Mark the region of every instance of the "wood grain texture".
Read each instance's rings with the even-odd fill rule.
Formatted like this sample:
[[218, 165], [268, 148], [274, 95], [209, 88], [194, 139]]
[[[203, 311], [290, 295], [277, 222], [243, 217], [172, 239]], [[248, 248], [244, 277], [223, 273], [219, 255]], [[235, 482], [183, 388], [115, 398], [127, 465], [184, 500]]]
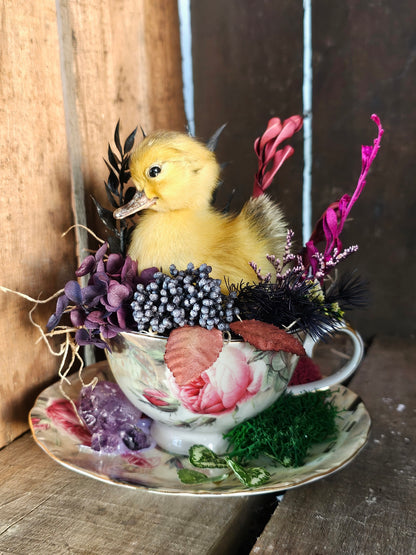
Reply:
[[[377, 334], [410, 335], [416, 331], [413, 280], [415, 273], [416, 195], [414, 186], [416, 130], [413, 101], [416, 84], [414, 32], [415, 6], [408, 1], [400, 11], [392, 0], [363, 3], [356, 0], [342, 3], [325, 0], [317, 0], [312, 7], [313, 71], [313, 223], [317, 220], [329, 204], [354, 190], [361, 168], [360, 144], [372, 144], [377, 129], [369, 118], [374, 111], [381, 117], [385, 130], [381, 150], [368, 177], [366, 189], [352, 211], [342, 236], [344, 245], [359, 244], [361, 250], [343, 265], [344, 269], [357, 267], [360, 273], [371, 282], [371, 304], [368, 310], [354, 312], [347, 316], [367, 340]], [[287, 116], [302, 111], [302, 2], [199, 0], [191, 3], [192, 10], [196, 130], [205, 139], [222, 123], [229, 122], [217, 149], [220, 161], [230, 163], [224, 172], [225, 192], [220, 198], [222, 205], [233, 187], [237, 188], [236, 207], [250, 195], [256, 163], [252, 150], [252, 142], [262, 131], [271, 115]], [[273, 197], [280, 201], [300, 242], [302, 159], [302, 138], [300, 134], [294, 142], [296, 153], [279, 172], [272, 188]]]
[[[89, 2], [60, 0], [61, 10], [66, 13], [67, 26], [66, 31], [71, 37], [71, 51], [66, 54], [73, 60], [72, 93], [76, 100], [76, 111], [70, 116], [76, 118], [82, 155], [81, 171], [84, 181], [88, 225], [105, 237], [106, 231], [98, 219], [90, 194], [107, 207], [107, 201], [103, 182], [109, 175], [102, 158], [107, 156], [107, 146], [112, 140], [116, 122], [120, 120], [122, 141], [137, 126], [141, 125], [146, 132], [162, 127], [185, 130], [185, 119], [182, 94], [178, 16], [176, 2], [172, 0], [166, 2], [146, 0], [138, 1], [112, 0], [104, 3], [99, 0]], [[76, 136], [69, 139], [75, 143]], [[140, 140], [141, 130], [136, 137]]]
[[[185, 129], [182, 93], [177, 5], [175, 1], [108, 1], [59, 0], [55, 3], [32, 3], [3, 0], [1, 4], [1, 25], [0, 136], [2, 147], [0, 167], [0, 211], [4, 244], [3, 267], [0, 284], [35, 297], [42, 291], [44, 298], [59, 289], [75, 275], [77, 242], [80, 259], [84, 257], [85, 236], [81, 239], [73, 232], [63, 239], [59, 236], [75, 221], [84, 224], [83, 205], [87, 205], [87, 224], [105, 238], [105, 232], [95, 213], [90, 194], [106, 204], [103, 182], [108, 174], [103, 159], [119, 118], [124, 139], [139, 123], [148, 130], [160, 126]], [[38, 334], [28, 321], [27, 315], [30, 305], [13, 296], [0, 293], [0, 308], [2, 315], [0, 344], [0, 447], [27, 429], [26, 415], [37, 394], [54, 376], [59, 363], [41, 345], [35, 345]], [[53, 303], [39, 311], [39, 322], [44, 326], [54, 307]]]
[[[258, 2], [235, 0], [224, 2], [217, 0], [200, 0], [191, 2], [196, 133], [205, 140], [223, 123], [228, 123], [217, 146], [218, 161], [228, 163], [223, 172], [224, 185], [218, 196], [218, 206], [222, 207], [228, 199], [234, 187], [237, 192], [231, 208], [238, 210], [251, 194], [258, 162], [253, 150], [254, 139], [263, 133], [270, 118], [276, 116], [284, 119], [302, 110], [302, 5], [298, 2], [283, 1], [275, 2], [269, 0]], [[295, 148], [295, 155], [286, 162], [270, 188], [270, 193], [274, 199], [280, 202], [292, 227], [301, 242], [302, 154], [302, 133], [290, 140]]]
[[335, 3], [328, 0], [313, 2], [313, 42], [314, 88], [313, 179], [314, 219], [318, 218], [329, 203], [338, 199], [345, 193], [352, 194], [361, 170], [360, 144], [371, 144], [376, 134], [376, 126], [370, 121], [370, 115], [375, 112], [380, 116], [385, 130], [381, 149], [368, 177], [366, 188], [350, 214], [352, 221], [346, 224], [342, 237], [345, 246], [359, 243], [360, 249], [344, 267], [355, 267], [371, 282], [371, 304], [367, 310], [351, 313], [351, 320], [367, 339], [375, 334], [408, 335], [416, 332], [415, 320], [416, 310], [413, 286], [413, 276], [416, 270], [415, 246], [416, 222], [415, 216], [416, 196], [414, 184], [416, 131], [413, 96], [416, 85], [416, 62], [414, 36], [415, 5], [406, 2], [406, 9], [398, 10], [393, 0], [380, 0], [365, 4], [361, 2]]
[[416, 466], [416, 414], [414, 401], [416, 388], [416, 345], [414, 341], [380, 338], [375, 340], [358, 373], [349, 386], [354, 391], [361, 396], [372, 418], [372, 432], [367, 446], [349, 466], [334, 475], [316, 483], [287, 493], [252, 550], [252, 554], [320, 553], [353, 555], [370, 554], [416, 553], [416, 507], [414, 502]]
[[0, 552], [24, 555], [43, 555], [48, 552], [57, 555], [67, 553], [111, 555], [115, 553], [157, 555], [161, 553], [199, 555], [209, 553], [230, 555], [234, 553], [242, 527], [246, 526], [252, 513], [261, 500], [256, 497], [240, 497], [223, 499], [169, 496], [149, 493], [144, 490], [133, 490], [103, 483], [67, 470], [42, 453], [28, 434], [0, 452], [0, 465], [2, 469], [2, 479], [0, 485]]
[[[2, 146], [0, 160], [0, 212], [2, 236], [2, 266], [0, 284], [37, 298], [40, 293], [44, 299], [60, 288], [72, 274], [75, 261], [75, 249], [72, 237], [60, 238], [61, 233], [72, 224], [70, 182], [67, 153], [55, 7], [55, 3], [29, 3], [3, 0], [0, 9], [0, 49], [1, 69], [0, 92], [0, 142]], [[29, 322], [27, 314], [32, 305], [13, 295], [0, 292], [0, 447], [27, 429], [27, 413], [37, 394], [51, 381], [55, 381], [57, 362], [42, 344], [35, 344], [39, 334]], [[54, 305], [40, 309], [36, 318], [44, 324]]]

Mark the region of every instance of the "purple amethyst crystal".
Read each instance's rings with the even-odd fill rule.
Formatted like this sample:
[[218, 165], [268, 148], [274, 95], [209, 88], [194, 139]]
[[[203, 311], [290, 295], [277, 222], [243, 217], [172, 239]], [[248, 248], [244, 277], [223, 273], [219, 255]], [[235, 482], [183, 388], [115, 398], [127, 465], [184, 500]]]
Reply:
[[106, 453], [126, 453], [132, 451], [136, 451], [153, 446], [154, 443], [150, 435], [150, 420], [142, 414], [140, 410], [133, 406], [123, 393], [118, 385], [111, 382], [103, 381], [91, 386], [84, 387], [81, 391], [78, 403], [78, 411], [86, 426], [92, 435], [91, 446], [94, 450]]

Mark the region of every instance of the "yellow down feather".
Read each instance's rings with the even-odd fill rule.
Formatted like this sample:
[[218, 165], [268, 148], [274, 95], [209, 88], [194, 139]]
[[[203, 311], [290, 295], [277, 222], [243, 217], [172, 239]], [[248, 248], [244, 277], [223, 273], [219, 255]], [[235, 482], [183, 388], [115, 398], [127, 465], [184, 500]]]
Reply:
[[[286, 225], [280, 208], [265, 195], [249, 200], [238, 215], [224, 215], [210, 206], [212, 194], [218, 183], [220, 169], [214, 154], [204, 145], [195, 139], [182, 133], [159, 131], [147, 136], [133, 153], [130, 162], [131, 177], [140, 197], [139, 205], [129, 208], [128, 215], [138, 210], [144, 210], [131, 236], [128, 254], [138, 262], [139, 270], [155, 266], [168, 273], [170, 264], [175, 264], [178, 269], [184, 269], [190, 261], [196, 266], [205, 263], [213, 267], [211, 276], [223, 280], [223, 291], [227, 290], [225, 282], [235, 283], [256, 281], [256, 275], [248, 262], [253, 261], [266, 272], [270, 269], [265, 255], [273, 254], [279, 257], [283, 256], [286, 234]], [[124, 217], [125, 213], [116, 210], [115, 217]]]

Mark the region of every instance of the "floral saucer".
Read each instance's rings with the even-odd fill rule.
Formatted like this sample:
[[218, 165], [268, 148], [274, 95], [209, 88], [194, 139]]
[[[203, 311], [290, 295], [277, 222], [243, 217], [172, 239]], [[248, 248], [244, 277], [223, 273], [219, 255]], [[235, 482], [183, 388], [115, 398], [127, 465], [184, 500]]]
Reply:
[[[186, 456], [173, 455], [157, 447], [139, 452], [116, 455], [106, 455], [100, 454], [89, 447], [90, 436], [79, 422], [70, 402], [62, 395], [58, 382], [44, 390], [37, 399], [29, 415], [29, 422], [35, 441], [47, 454], [59, 463], [72, 470], [99, 480], [131, 488], [144, 488], [150, 492], [179, 495], [220, 496], [250, 495], [282, 491], [315, 481], [331, 474], [342, 468], [356, 456], [367, 442], [371, 422], [370, 417], [363, 403], [357, 395], [342, 385], [331, 388], [335, 405], [342, 410], [339, 422], [339, 434], [337, 440], [315, 446], [311, 451], [304, 465], [298, 468], [288, 468], [270, 465], [266, 460], [260, 462], [271, 473], [271, 481], [255, 489], [247, 489], [236, 477], [230, 476], [223, 480], [191, 485], [182, 483], [177, 476], [177, 470], [181, 468], [191, 468]], [[102, 362], [90, 366], [83, 371], [83, 379], [86, 384], [95, 377], [101, 380], [113, 380], [107, 362]], [[66, 386], [67, 393], [75, 400], [78, 396], [81, 386], [80, 378], [75, 374], [71, 379], [71, 386]]]

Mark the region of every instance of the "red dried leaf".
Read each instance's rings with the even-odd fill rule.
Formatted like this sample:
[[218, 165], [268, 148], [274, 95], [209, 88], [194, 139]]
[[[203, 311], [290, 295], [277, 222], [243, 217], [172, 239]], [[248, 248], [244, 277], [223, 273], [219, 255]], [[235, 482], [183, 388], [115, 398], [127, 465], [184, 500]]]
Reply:
[[285, 331], [267, 323], [255, 320], [246, 320], [242, 321], [237, 321], [230, 324], [231, 330], [241, 336], [244, 340], [260, 350], [267, 351], [283, 351], [292, 353], [298, 355], [304, 355], [305, 351], [301, 342], [296, 338]]
[[184, 386], [192, 380], [198, 377], [214, 363], [220, 355], [223, 345], [223, 339], [221, 331], [217, 329], [208, 330], [198, 326], [186, 326], [172, 330], [168, 339], [164, 357], [166, 364], [174, 376], [176, 381], [179, 386]]

